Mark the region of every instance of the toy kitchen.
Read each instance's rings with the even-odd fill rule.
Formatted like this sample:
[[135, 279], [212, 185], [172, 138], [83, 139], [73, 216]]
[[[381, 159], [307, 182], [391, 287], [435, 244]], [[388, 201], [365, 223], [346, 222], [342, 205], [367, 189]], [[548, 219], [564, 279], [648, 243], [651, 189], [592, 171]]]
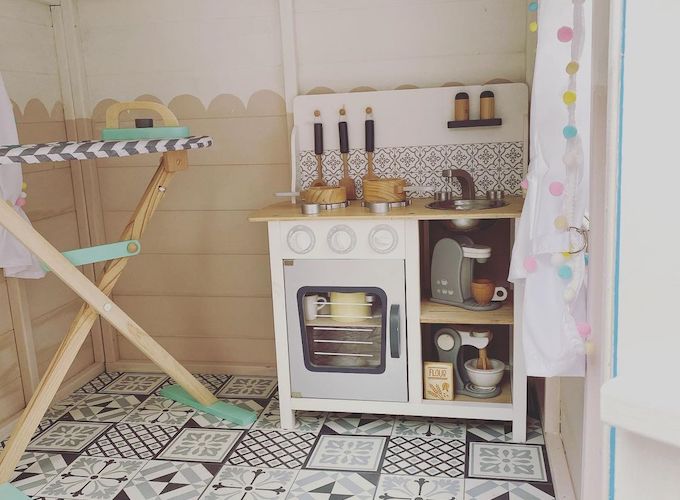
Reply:
[[507, 280], [514, 230], [523, 206], [521, 182], [527, 169], [528, 91], [526, 84], [508, 84], [299, 96], [295, 100], [291, 139], [292, 189], [285, 200], [255, 212], [249, 220], [268, 224], [274, 324], [282, 427], [293, 428], [296, 411], [332, 411], [510, 421], [516, 442], [526, 440], [527, 382], [521, 345], [521, 286], [511, 287]]

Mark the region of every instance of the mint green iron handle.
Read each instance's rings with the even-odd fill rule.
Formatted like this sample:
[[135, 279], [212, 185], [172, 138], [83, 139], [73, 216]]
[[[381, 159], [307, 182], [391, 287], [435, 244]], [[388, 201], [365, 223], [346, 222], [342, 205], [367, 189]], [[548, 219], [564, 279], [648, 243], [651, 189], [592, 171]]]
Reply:
[[[63, 254], [74, 266], [78, 266], [132, 256], [139, 254], [141, 250], [141, 244], [139, 240], [127, 240], [119, 242], [84, 248], [63, 252]], [[42, 266], [45, 271], [49, 272], [50, 270], [43, 262]]]

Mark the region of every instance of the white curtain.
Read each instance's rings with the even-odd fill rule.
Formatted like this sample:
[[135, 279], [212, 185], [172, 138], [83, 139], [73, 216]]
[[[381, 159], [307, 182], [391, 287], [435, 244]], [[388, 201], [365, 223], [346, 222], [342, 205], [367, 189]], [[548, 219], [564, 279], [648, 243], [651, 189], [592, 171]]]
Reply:
[[590, 113], [590, 6], [582, 0], [538, 0], [538, 42], [531, 105], [530, 142], [530, 163], [526, 183], [526, 200], [514, 246], [509, 279], [516, 283], [525, 282], [522, 331], [527, 373], [532, 376], [583, 376], [585, 369], [585, 340], [589, 334], [585, 307], [587, 265], [584, 251], [572, 254], [581, 248], [584, 237], [577, 231], [568, 227], [582, 228], [588, 204]]
[[[45, 274], [38, 261], [29, 250], [20, 243], [0, 225], [0, 268], [4, 268], [5, 277], [34, 278], [42, 278]], [[28, 220], [21, 207], [22, 192], [22, 171], [20, 163], [9, 165], [0, 165], [0, 198], [14, 207], [24, 218]], [[0, 145], [18, 145], [17, 131], [11, 103], [0, 73]]]

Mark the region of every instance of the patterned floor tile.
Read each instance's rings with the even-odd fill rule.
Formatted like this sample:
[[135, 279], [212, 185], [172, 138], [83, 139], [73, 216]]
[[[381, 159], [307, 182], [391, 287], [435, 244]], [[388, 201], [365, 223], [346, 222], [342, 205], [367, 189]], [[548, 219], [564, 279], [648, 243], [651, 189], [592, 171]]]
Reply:
[[425, 437], [435, 437], [445, 439], [454, 439], [462, 441], [466, 440], [466, 425], [449, 419], [421, 417], [399, 417], [394, 427], [393, 436], [403, 436], [410, 437], [414, 436]]
[[59, 474], [39, 492], [40, 496], [85, 500], [103, 500], [113, 499], [139, 470], [144, 465], [144, 461], [138, 460], [93, 457], [81, 456], [74, 461], [63, 473]]
[[[197, 410], [191, 417], [185, 427], [198, 428], [236, 429], [247, 429], [251, 428], [253, 424], [240, 425], [232, 422]], [[263, 406], [258, 402], [253, 400], [237, 399], [223, 399], [228, 402], [244, 409], [252, 411], [259, 415], [263, 411]]]
[[387, 438], [378, 436], [321, 435], [308, 461], [306, 468], [366, 472], [375, 472], [379, 470]]
[[406, 476], [382, 475], [377, 489], [376, 496], [377, 499], [430, 500], [454, 500], [463, 498], [463, 489], [464, 479], [436, 478], [421, 476]]
[[45, 419], [55, 421], [67, 413], [67, 411], [87, 397], [87, 393], [74, 393], [60, 401], [52, 403], [52, 404], [43, 417]]
[[77, 421], [116, 422], [120, 422], [133, 410], [140, 404], [141, 400], [134, 395], [100, 394], [94, 394], [88, 396], [77, 404], [67, 412], [64, 419]]
[[[505, 442], [509, 443], [513, 442], [512, 429], [512, 424], [503, 422], [475, 422], [469, 424], [467, 430], [473, 440], [482, 440], [492, 442]], [[526, 444], [537, 444], [542, 445], [545, 443], [540, 421], [530, 417], [527, 423], [527, 437]]]
[[326, 419], [324, 426], [324, 432], [330, 432], [338, 434], [367, 435], [376, 435], [389, 436], [392, 432], [396, 418], [390, 416], [366, 414], [336, 413], [330, 413]]
[[165, 374], [149, 373], [124, 373], [97, 392], [108, 394], [125, 394], [148, 395], [152, 394], [159, 386], [169, 378]]
[[[326, 414], [321, 412], [301, 411], [296, 411], [296, 423], [295, 428], [289, 430], [296, 432], [309, 432], [317, 434], [320, 432], [326, 418]], [[285, 430], [281, 428], [279, 402], [278, 400], [271, 400], [256, 422], [253, 424], [252, 428], [265, 431], [272, 430]]]
[[110, 424], [93, 422], [57, 422], [44, 432], [30, 442], [27, 450], [32, 451], [80, 452], [91, 443], [102, 433], [110, 427]]
[[217, 475], [200, 500], [218, 500], [222, 499], [245, 500], [254, 500], [278, 498], [285, 499], [298, 472], [294, 470], [258, 468], [250, 468], [225, 466]]
[[181, 426], [187, 423], [195, 412], [193, 408], [186, 406], [162, 396], [151, 396], [129, 414], [123, 422], [132, 424], [136, 423]]
[[544, 461], [542, 447], [537, 445], [530, 445], [478, 442], [469, 442], [468, 477], [496, 479], [502, 479], [546, 482], [548, 480], [546, 468]]
[[110, 383], [122, 374], [119, 372], [104, 372], [80, 388], [73, 392], [78, 393], [95, 393], [101, 390], [105, 386]]
[[265, 432], [257, 430], [250, 430], [229, 457], [228, 461], [230, 465], [240, 466], [295, 469], [301, 468], [313, 446], [317, 435], [310, 433], [280, 432], [276, 431]]
[[219, 465], [209, 464], [178, 462], [153, 460], [146, 463], [143, 467], [116, 498], [116, 500], [191, 500], [198, 499], [219, 469]]
[[248, 376], [234, 375], [216, 395], [221, 398], [233, 398], [238, 399], [242, 398], [253, 399], [266, 399], [270, 397], [277, 385], [277, 381], [275, 377], [257, 376]]
[[391, 438], [387, 450], [381, 472], [388, 474], [407, 475], [424, 475], [434, 477], [450, 477], [455, 478], [464, 476], [465, 446], [464, 441], [450, 440], [444, 440], [437, 438], [409, 438], [398, 436]]
[[546, 485], [533, 485], [526, 483], [487, 480], [465, 479], [465, 500], [555, 500], [552, 487]]
[[149, 459], [154, 458], [159, 452], [179, 431], [179, 427], [135, 424], [134, 425], [122, 423], [111, 428], [85, 451], [85, 454], [92, 456], [107, 457]]
[[298, 475], [287, 498], [298, 500], [369, 500], [373, 499], [379, 474], [330, 471], [302, 470]]
[[176, 437], [158, 457], [167, 460], [173, 460], [207, 462], [223, 462], [230, 451], [241, 435], [241, 431], [234, 430], [214, 429], [183, 429]]
[[35, 452], [25, 452], [16, 468], [11, 481], [13, 485], [22, 491], [25, 495], [34, 495], [68, 466], [77, 456], [70, 454], [47, 453]]

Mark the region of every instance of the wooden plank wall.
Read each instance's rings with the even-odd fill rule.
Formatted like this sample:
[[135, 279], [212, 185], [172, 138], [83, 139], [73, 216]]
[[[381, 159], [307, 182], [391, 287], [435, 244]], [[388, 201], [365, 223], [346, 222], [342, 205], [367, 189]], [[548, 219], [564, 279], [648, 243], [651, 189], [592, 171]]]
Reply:
[[[167, 104], [195, 134], [211, 134], [216, 141], [212, 149], [190, 153], [190, 169], [177, 176], [143, 242], [142, 255], [133, 259], [115, 291], [115, 300], [156, 337], [170, 352], [192, 368], [219, 371], [270, 370], [275, 364], [265, 226], [246, 222], [248, 212], [273, 201], [272, 193], [289, 187], [289, 163], [278, 0], [205, 0], [198, 9], [182, 0], [77, 0], [79, 31], [95, 136], [103, 125], [104, 111], [110, 102], [144, 97]], [[445, 85], [453, 82], [482, 83], [495, 79], [524, 81], [526, 70], [526, 2], [522, 0], [420, 0], [375, 0], [371, 1], [295, 0], [297, 62], [301, 92], [345, 91], [353, 89]], [[148, 155], [98, 163], [99, 189], [107, 241], [115, 241], [159, 160]], [[152, 367], [125, 341], [117, 337], [116, 352], [107, 351], [107, 365], [114, 369]]]
[[[0, 16], [0, 67], [9, 95], [13, 102], [20, 142], [28, 143], [66, 140], [66, 131], [57, 64], [54, 36], [49, 6], [37, 2], [21, 0], [3, 0]], [[64, 162], [24, 166], [24, 177], [28, 187], [28, 201], [25, 210], [37, 230], [61, 251], [80, 246], [70, 164]], [[25, 287], [35, 354], [39, 374], [43, 373], [81, 303], [76, 296], [53, 275], [40, 280], [22, 280], [21, 286]], [[4, 277], [0, 276], [0, 394], [0, 426], [25, 406], [16, 345], [17, 311], [10, 311], [7, 283]], [[90, 337], [79, 353], [67, 379], [95, 364], [92, 341]]]

